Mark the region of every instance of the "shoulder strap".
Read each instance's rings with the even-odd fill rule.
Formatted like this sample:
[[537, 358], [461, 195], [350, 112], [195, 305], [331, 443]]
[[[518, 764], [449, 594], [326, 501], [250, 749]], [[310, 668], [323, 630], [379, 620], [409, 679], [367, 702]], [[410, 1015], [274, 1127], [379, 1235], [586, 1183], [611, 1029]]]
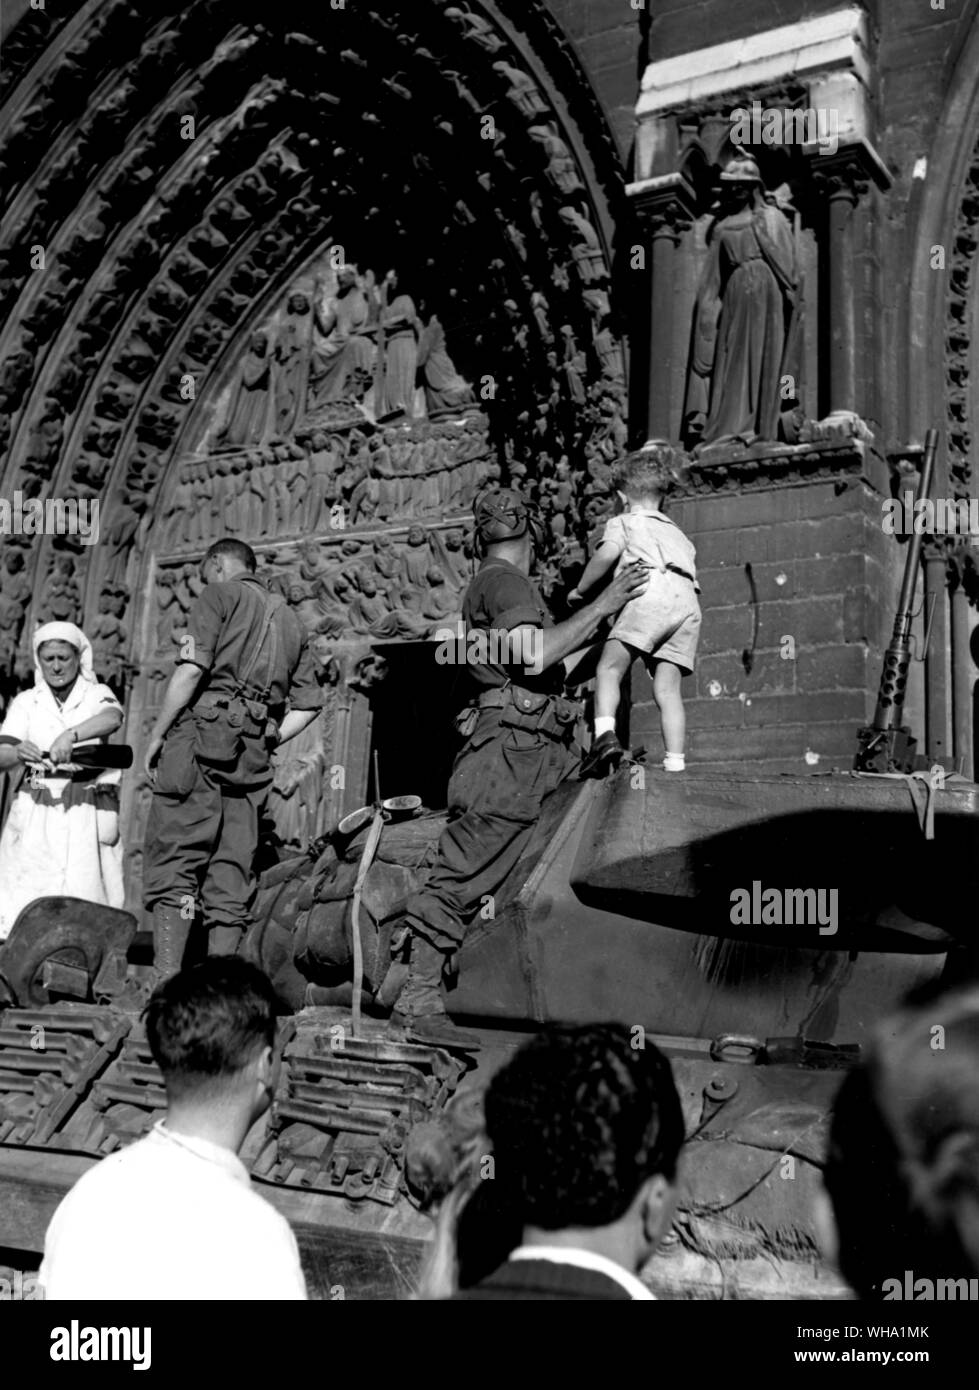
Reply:
[[[272, 626], [275, 615], [284, 605], [284, 600], [278, 594], [260, 592], [260, 598], [264, 606], [264, 611], [261, 631], [238, 677], [238, 688], [244, 690], [262, 654], [270, 631], [273, 639], [273, 645], [269, 665], [269, 674], [270, 678], [277, 652], [277, 635]], [[271, 681], [266, 681], [266, 690]]]

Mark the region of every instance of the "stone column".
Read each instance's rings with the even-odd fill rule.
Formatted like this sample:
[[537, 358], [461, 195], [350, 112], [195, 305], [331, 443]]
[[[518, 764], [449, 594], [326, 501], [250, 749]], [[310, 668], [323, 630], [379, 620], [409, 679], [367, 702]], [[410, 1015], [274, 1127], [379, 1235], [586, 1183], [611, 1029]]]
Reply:
[[925, 722], [925, 752], [930, 759], [947, 758], [951, 752], [947, 734], [949, 702], [946, 664], [949, 647], [949, 634], [947, 592], [947, 549], [943, 544], [930, 541], [923, 549], [925, 622], [930, 623], [928, 648], [925, 659], [926, 699]]
[[647, 235], [650, 259], [650, 314], [648, 326], [649, 372], [646, 412], [646, 438], [671, 438], [674, 359], [678, 349], [673, 311], [678, 247], [681, 239], [692, 223], [693, 190], [681, 175], [670, 175], [630, 185], [628, 190]]
[[864, 415], [866, 408], [863, 387], [864, 353], [871, 350], [871, 345], [860, 341], [857, 330], [860, 281], [856, 232], [857, 207], [868, 191], [870, 181], [856, 149], [841, 149], [837, 154], [813, 160], [813, 176], [816, 187], [828, 201], [826, 232], [825, 265], [829, 281], [826, 299], [829, 311], [828, 373], [828, 413], [849, 413]]
[[974, 668], [970, 647], [971, 628], [969, 599], [965, 586], [965, 564], [967, 549], [961, 547], [953, 555], [953, 584], [951, 592], [951, 656], [953, 723], [953, 754], [964, 776], [970, 779], [974, 773], [973, 698]]

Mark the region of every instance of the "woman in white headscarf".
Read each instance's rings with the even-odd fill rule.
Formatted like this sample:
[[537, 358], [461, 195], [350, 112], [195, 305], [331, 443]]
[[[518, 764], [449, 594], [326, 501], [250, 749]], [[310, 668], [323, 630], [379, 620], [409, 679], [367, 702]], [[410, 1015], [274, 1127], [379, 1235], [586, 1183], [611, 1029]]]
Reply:
[[110, 688], [98, 682], [93, 670], [91, 644], [82, 631], [72, 623], [51, 622], [36, 629], [33, 639], [35, 671], [34, 688], [14, 696], [0, 730], [0, 772], [24, 767], [26, 773], [15, 796], [0, 841], [0, 941], [5, 939], [21, 910], [39, 897], [66, 895], [121, 909], [124, 897], [118, 811], [119, 770], [100, 772], [96, 778], [75, 779], [69, 769], [62, 775], [38, 775], [70, 763], [75, 743], [105, 738], [122, 724], [123, 710]]

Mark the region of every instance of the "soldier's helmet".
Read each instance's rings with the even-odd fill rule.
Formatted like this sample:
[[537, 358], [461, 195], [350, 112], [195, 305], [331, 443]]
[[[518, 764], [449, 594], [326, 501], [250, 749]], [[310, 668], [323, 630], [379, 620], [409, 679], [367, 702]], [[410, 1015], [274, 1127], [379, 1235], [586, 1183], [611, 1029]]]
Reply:
[[478, 542], [484, 547], [500, 541], [521, 538], [534, 520], [534, 507], [517, 489], [494, 486], [483, 491], [475, 500], [473, 508], [475, 531]]

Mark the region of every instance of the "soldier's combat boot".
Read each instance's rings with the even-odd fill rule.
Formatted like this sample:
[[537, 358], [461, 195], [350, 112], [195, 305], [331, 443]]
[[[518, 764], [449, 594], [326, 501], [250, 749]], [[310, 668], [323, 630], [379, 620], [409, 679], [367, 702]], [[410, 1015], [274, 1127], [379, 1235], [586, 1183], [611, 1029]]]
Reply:
[[445, 955], [425, 938], [412, 934], [408, 979], [397, 1000], [392, 1021], [403, 1024], [410, 1039], [435, 1046], [475, 1050], [481, 1046], [478, 1036], [454, 1025], [445, 1011], [442, 988], [442, 976], [445, 963]]
[[245, 933], [243, 927], [235, 925], [219, 925], [210, 927], [208, 937], [208, 955], [213, 956], [233, 956], [239, 954]]
[[154, 984], [162, 984], [181, 970], [186, 945], [193, 921], [183, 915], [179, 908], [157, 903], [153, 910]]

